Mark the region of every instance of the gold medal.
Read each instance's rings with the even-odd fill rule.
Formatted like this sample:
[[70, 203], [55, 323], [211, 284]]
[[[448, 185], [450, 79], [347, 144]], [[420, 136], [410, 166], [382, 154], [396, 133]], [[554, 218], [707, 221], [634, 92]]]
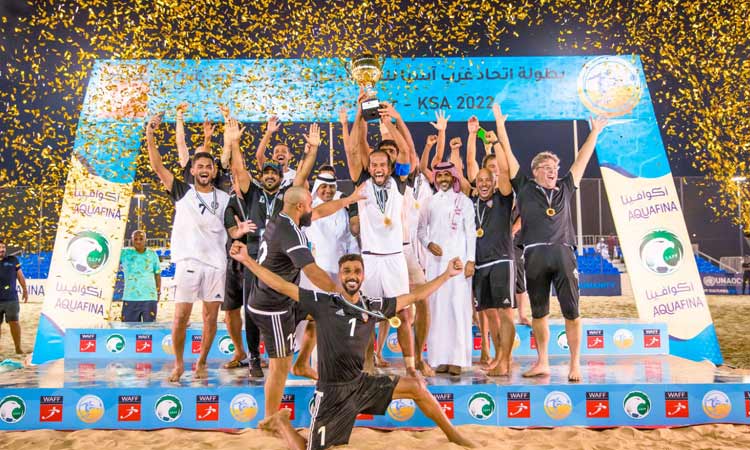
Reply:
[[414, 207], [415, 205], [415, 209], [419, 209], [420, 208], [420, 204], [419, 202], [415, 202]]
[[384, 219], [384, 222], [385, 226], [391, 226], [392, 222], [390, 218], [386, 216]]
[[477, 237], [482, 238], [484, 235], [484, 231], [482, 227], [478, 227], [480, 228], [477, 228], [476, 233]]
[[401, 321], [399, 317], [398, 316], [394, 316], [390, 318], [388, 318], [388, 321], [391, 327], [396, 328], [397, 328], [401, 325]]
[[550, 217], [554, 216], [556, 214], [556, 210], [555, 209], [550, 207], [546, 210], [546, 214]]

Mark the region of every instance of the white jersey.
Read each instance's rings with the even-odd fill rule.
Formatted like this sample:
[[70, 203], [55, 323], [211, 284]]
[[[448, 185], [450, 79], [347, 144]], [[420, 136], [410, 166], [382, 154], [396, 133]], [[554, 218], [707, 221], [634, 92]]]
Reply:
[[282, 182], [283, 181], [288, 182], [289, 184], [293, 183], [296, 176], [297, 172], [295, 169], [289, 168], [283, 174]]
[[[384, 189], [387, 195], [387, 199], [384, 205], [379, 204], [374, 183], [370, 177], [364, 181], [365, 186], [364, 193], [368, 198], [358, 201], [358, 211], [360, 219], [360, 236], [362, 247], [362, 251], [380, 255], [402, 253], [404, 240], [405, 214], [404, 201], [405, 183], [396, 177], [390, 177], [386, 182]], [[363, 173], [363, 176], [369, 177], [369, 174]]]
[[408, 242], [411, 246], [419, 264], [424, 268], [426, 260], [425, 249], [418, 240], [418, 228], [420, 217], [420, 211], [427, 207], [433, 193], [433, 191], [429, 181], [420, 171], [415, 177], [413, 185], [407, 185], [405, 196], [405, 205], [407, 221], [406, 229], [406, 238], [404, 242]]
[[[358, 253], [356, 242], [349, 229], [349, 217], [346, 209], [342, 209], [331, 215], [316, 220], [308, 227], [304, 228], [304, 232], [312, 246], [312, 252], [318, 266], [330, 273], [338, 273], [338, 261], [340, 257], [348, 253]], [[312, 203], [313, 208], [318, 206], [324, 202], [316, 196]], [[339, 199], [343, 193], [337, 191], [333, 199]]]
[[226, 248], [227, 234], [223, 224], [224, 212], [229, 200], [229, 195], [220, 190], [216, 189], [208, 193], [199, 193], [193, 186], [189, 185], [175, 178], [169, 194], [175, 205], [175, 212], [171, 240], [171, 255], [172, 262], [194, 259], [218, 269], [224, 269], [226, 265]]

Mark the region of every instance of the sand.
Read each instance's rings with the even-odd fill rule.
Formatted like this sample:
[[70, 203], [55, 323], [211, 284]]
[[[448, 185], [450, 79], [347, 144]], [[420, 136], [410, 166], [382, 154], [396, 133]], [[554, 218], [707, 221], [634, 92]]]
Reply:
[[[558, 448], [611, 449], [639, 448], [678, 449], [750, 449], [750, 427], [733, 425], [707, 425], [673, 429], [640, 430], [624, 427], [605, 430], [593, 430], [569, 427], [527, 430], [471, 425], [458, 427], [463, 433], [484, 444], [483, 448], [546, 449]], [[187, 450], [232, 448], [253, 449], [285, 449], [281, 440], [259, 430], [249, 429], [234, 433], [169, 429], [156, 431], [111, 431], [89, 430], [70, 432], [44, 430], [0, 433], [0, 450], [9, 449], [17, 450], [31, 448], [38, 450], [76, 449], [89, 450], [93, 444], [110, 450], [119, 449]], [[750, 296], [709, 296], [708, 300], [726, 363], [746, 372], [750, 367], [750, 335], [747, 331], [747, 320], [750, 316]], [[338, 447], [344, 449], [367, 449], [412, 450], [426, 448], [431, 450], [456, 449], [461, 448], [449, 443], [439, 430], [386, 432], [356, 427], [348, 446]], [[603, 317], [636, 318], [637, 314], [633, 299], [626, 297], [584, 297], [580, 303], [583, 317]], [[41, 303], [22, 304], [23, 349], [32, 349]], [[3, 325], [0, 341], [0, 359], [15, 357], [7, 325]], [[159, 321], [171, 320], [172, 304], [164, 304], [160, 310]], [[193, 315], [193, 321], [200, 319], [200, 308]], [[559, 317], [559, 309], [553, 306], [553, 317]]]

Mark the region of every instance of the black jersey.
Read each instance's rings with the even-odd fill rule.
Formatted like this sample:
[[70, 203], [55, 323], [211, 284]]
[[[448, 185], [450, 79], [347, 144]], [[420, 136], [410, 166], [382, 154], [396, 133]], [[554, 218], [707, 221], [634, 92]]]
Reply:
[[477, 236], [476, 245], [476, 266], [501, 259], [512, 259], [512, 254], [511, 215], [513, 203], [513, 194], [503, 195], [496, 189], [491, 198], [486, 202], [477, 196], [472, 196], [471, 200], [474, 205], [475, 213], [475, 222], [478, 229], [482, 228], [483, 236]]
[[[329, 294], [300, 288], [300, 311], [313, 316], [317, 323], [318, 364], [319, 384], [349, 382], [360, 376], [363, 367], [365, 351], [378, 318], [367, 315], [351, 307], [349, 302], [338, 294]], [[397, 298], [371, 298], [360, 294], [360, 300], [356, 305], [367, 310], [381, 312], [386, 318], [396, 315]]]
[[[522, 222], [521, 241], [524, 246], [535, 244], [562, 244], [574, 247], [576, 244], [572, 218], [572, 210], [571, 203], [576, 187], [571, 173], [557, 180], [555, 189], [549, 190], [541, 187], [535, 181], [519, 173], [511, 181], [515, 193]], [[553, 214], [549, 215], [548, 210]]]
[[[287, 281], [299, 285], [300, 271], [304, 266], [314, 262], [314, 258], [309, 248], [307, 239], [295, 222], [288, 216], [282, 212], [274, 219], [269, 222], [261, 242], [258, 255], [258, 263]], [[288, 310], [292, 304], [292, 300], [272, 289], [257, 278], [254, 285], [254, 292], [249, 303], [254, 308], [266, 311], [279, 311]]]

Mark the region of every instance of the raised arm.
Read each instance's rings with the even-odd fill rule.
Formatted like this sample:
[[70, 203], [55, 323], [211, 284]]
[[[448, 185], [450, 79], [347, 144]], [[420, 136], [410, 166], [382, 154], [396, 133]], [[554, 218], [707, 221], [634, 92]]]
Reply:
[[466, 159], [468, 180], [471, 182], [475, 180], [479, 169], [479, 165], [476, 159], [476, 147], [477, 133], [479, 129], [479, 123], [476, 116], [472, 116], [469, 120], [467, 125], [469, 134], [467, 140], [467, 155]]
[[439, 136], [435, 135], [428, 135], [426, 140], [424, 149], [422, 154], [420, 158], [420, 169], [422, 173], [427, 179], [430, 183], [434, 183], [433, 177], [433, 173], [429, 166], [430, 156], [431, 151], [437, 142]]
[[186, 141], [184, 126], [184, 113], [187, 109], [189, 103], [183, 102], [176, 107], [175, 132], [176, 145], [178, 152], [178, 162], [181, 168], [185, 168], [189, 160], [189, 152]]
[[419, 158], [416, 152], [413, 138], [407, 125], [400, 114], [391, 103], [383, 102], [381, 104], [387, 114], [396, 121], [395, 126], [396, 131], [399, 133], [406, 143], [409, 154], [410, 171], [415, 171], [419, 164]]
[[306, 141], [304, 153], [304, 158], [297, 171], [293, 183], [294, 186], [304, 186], [309, 176], [316, 161], [318, 149], [321, 141], [320, 136], [319, 124], [313, 123], [310, 127], [309, 131], [307, 135], [303, 135]]
[[599, 135], [608, 122], [607, 118], [601, 117], [590, 118], [591, 132], [581, 147], [576, 158], [571, 167], [570, 171], [573, 177], [574, 184], [578, 186], [583, 176], [586, 167], [595, 149], [595, 146]]
[[245, 266], [259, 279], [265, 284], [275, 291], [290, 298], [295, 301], [299, 301], [299, 287], [295, 284], [288, 282], [274, 273], [263, 267], [248, 255], [246, 245], [236, 240], [230, 250], [230, 256]]
[[355, 181], [359, 179], [362, 171], [362, 162], [359, 150], [359, 136], [361, 128], [359, 126], [359, 122], [361, 119], [361, 114], [359, 110], [357, 110], [352, 128], [351, 133], [344, 142], [345, 153], [347, 162], [347, 168], [349, 172], [351, 180]]
[[[390, 116], [386, 113], [380, 116], [383, 118], [383, 122], [385, 127], [388, 131], [395, 142], [398, 149], [398, 153], [395, 161], [400, 164], [410, 164], [411, 158], [411, 152], [407, 143], [403, 136], [395, 127], [391, 121]], [[412, 166], [409, 171], [414, 170]]]
[[167, 190], [171, 191], [174, 179], [174, 176], [163, 164], [162, 158], [155, 143], [154, 133], [156, 129], [162, 121], [163, 113], [159, 113], [151, 117], [146, 127], [147, 148], [151, 167]]
[[235, 119], [230, 117], [226, 119], [224, 135], [224, 147], [229, 147], [231, 153], [230, 164], [233, 179], [239, 188], [241, 192], [247, 192], [252, 181], [251, 175], [246, 169], [243, 155], [241, 153], [239, 144], [242, 133], [246, 128], [240, 127], [239, 122]]
[[508, 165], [508, 161], [503, 152], [502, 146], [498, 141], [494, 145], [495, 147], [496, 161], [498, 165], [498, 173], [496, 179], [496, 186], [502, 195], [506, 196], [512, 194], [512, 187], [510, 180]]
[[440, 275], [429, 282], [421, 285], [417, 287], [408, 294], [402, 295], [397, 297], [397, 310], [403, 309], [421, 299], [426, 299], [452, 277], [462, 273], [463, 269], [463, 265], [459, 258], [453, 258], [448, 263], [446, 270]]
[[313, 208], [312, 221], [329, 216], [344, 208], [350, 207], [350, 205], [366, 198], [364, 191], [365, 184], [360, 184], [351, 195], [339, 199], [321, 203], [318, 207]]
[[435, 112], [436, 122], [430, 122], [433, 127], [438, 131], [438, 135], [436, 153], [431, 162], [431, 168], [442, 161], [444, 155], [447, 124], [450, 116], [446, 117], [444, 112], [441, 110]]
[[[509, 178], [513, 180], [518, 173], [520, 166], [515, 156], [512, 151], [505, 126], [507, 115], [503, 115], [500, 107], [496, 102], [492, 107], [497, 129], [497, 136], [502, 148], [507, 163]], [[498, 161], [501, 157], [501, 154], [496, 154]]]
[[274, 133], [280, 129], [280, 122], [277, 116], [272, 116], [267, 120], [266, 129], [256, 150], [256, 162], [258, 170], [262, 170], [263, 165], [267, 159], [265, 153], [267, 148]]

